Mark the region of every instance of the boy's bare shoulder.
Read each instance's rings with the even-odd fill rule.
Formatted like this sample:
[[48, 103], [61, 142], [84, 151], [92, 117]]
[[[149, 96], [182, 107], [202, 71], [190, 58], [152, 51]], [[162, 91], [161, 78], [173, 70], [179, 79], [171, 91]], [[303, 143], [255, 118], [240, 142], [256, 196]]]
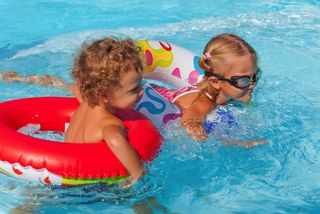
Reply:
[[101, 123], [99, 123], [102, 128], [105, 129], [113, 128], [114, 129], [124, 129], [125, 127], [123, 121], [116, 117], [117, 116], [111, 115], [113, 116], [108, 116], [103, 118], [100, 122]]
[[120, 139], [126, 139], [126, 129], [122, 121], [118, 118], [114, 116], [113, 117], [105, 118], [101, 121], [100, 125], [101, 125], [103, 135], [103, 139], [107, 142], [112, 142], [116, 140], [116, 141]]

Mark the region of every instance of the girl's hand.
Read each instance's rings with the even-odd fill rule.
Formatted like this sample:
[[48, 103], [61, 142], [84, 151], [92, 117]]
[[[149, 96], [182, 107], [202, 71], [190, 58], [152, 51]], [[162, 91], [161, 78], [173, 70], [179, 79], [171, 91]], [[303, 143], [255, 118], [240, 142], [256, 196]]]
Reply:
[[234, 145], [246, 147], [252, 147], [260, 144], [264, 144], [267, 143], [267, 140], [260, 140], [256, 141], [226, 141], [228, 142], [224, 145], [227, 146]]
[[202, 121], [190, 120], [186, 122], [184, 122], [181, 124], [184, 129], [186, 130], [190, 137], [198, 141], [204, 141], [208, 137], [202, 124]]

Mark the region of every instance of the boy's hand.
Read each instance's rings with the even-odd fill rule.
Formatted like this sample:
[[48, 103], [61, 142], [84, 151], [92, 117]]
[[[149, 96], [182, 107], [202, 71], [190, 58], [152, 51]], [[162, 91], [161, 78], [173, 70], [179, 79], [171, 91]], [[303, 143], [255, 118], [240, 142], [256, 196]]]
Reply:
[[149, 172], [148, 171], [146, 168], [143, 168], [143, 170], [139, 177], [138, 178], [132, 177], [134, 176], [129, 176], [125, 181], [121, 183], [121, 187], [124, 188], [130, 188], [132, 186], [145, 175]]

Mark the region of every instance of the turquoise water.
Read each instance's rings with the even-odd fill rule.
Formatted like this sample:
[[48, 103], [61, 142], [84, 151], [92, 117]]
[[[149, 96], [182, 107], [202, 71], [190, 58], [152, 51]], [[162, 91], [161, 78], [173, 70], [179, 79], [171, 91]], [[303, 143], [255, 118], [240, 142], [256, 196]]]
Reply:
[[[166, 140], [160, 155], [149, 167], [149, 175], [130, 190], [120, 190], [116, 187], [94, 186], [72, 187], [67, 188], [40, 186], [0, 175], [0, 212], [7, 213], [15, 207], [23, 205], [31, 207], [38, 213], [133, 213], [138, 204], [149, 203], [156, 199], [166, 210], [152, 210], [156, 213], [174, 212], [181, 213], [315, 213], [320, 211], [320, 174], [319, 169], [320, 131], [320, 87], [319, 83], [320, 57], [320, 2], [315, 0], [295, 1], [284, 0], [246, 1], [209, 0], [191, 1], [164, 1], [160, 4], [150, 1], [125, 1], [118, 2], [105, 0], [91, 1], [18, 1], [1, 1], [0, 2], [0, 70], [17, 70], [21, 74], [46, 74], [59, 75], [67, 81], [71, 81], [69, 73], [74, 55], [83, 40], [110, 35], [140, 39], [165, 40], [201, 54], [205, 42], [214, 35], [224, 32], [236, 33], [247, 40], [258, 51], [260, 58], [260, 66], [264, 72], [254, 95], [254, 106], [236, 107], [239, 129], [229, 131], [230, 137], [241, 139], [267, 139], [268, 143], [254, 148], [224, 147], [216, 138], [213, 133], [206, 142], [201, 144], [191, 141], [175, 122], [169, 124], [162, 131]], [[44, 95], [69, 95], [68, 92], [48, 87], [0, 82], [0, 101], [16, 98]]]

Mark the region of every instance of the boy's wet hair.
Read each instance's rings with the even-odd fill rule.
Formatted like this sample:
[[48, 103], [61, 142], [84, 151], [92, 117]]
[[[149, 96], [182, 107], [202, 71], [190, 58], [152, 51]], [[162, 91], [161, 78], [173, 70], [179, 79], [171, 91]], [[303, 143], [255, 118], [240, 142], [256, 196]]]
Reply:
[[107, 97], [113, 88], [121, 86], [119, 81], [128, 73], [134, 71], [142, 75], [144, 67], [141, 55], [141, 50], [132, 39], [121, 40], [116, 38], [111, 37], [98, 40], [88, 45], [84, 45], [78, 57], [76, 57], [72, 71], [72, 76], [77, 83], [82, 97], [92, 107], [99, 104], [100, 98]]

